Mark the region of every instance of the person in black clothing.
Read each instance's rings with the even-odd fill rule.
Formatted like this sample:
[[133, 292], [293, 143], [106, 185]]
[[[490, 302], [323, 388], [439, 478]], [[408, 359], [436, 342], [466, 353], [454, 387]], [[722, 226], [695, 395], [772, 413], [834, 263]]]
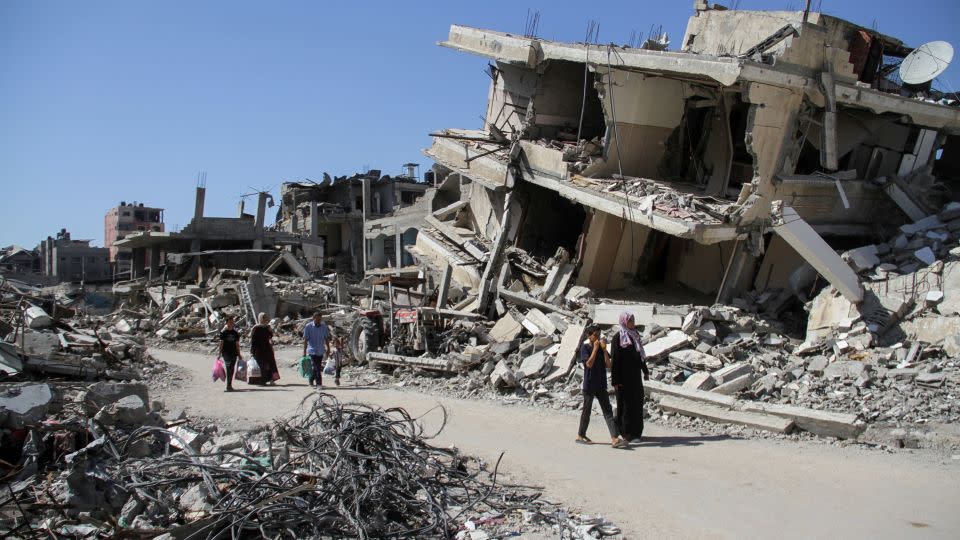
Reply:
[[233, 316], [228, 316], [226, 320], [226, 325], [219, 335], [220, 341], [220, 356], [224, 361], [226, 372], [226, 391], [231, 392], [234, 390], [232, 385], [236, 363], [238, 359], [242, 359], [240, 344], [240, 335], [235, 329], [235, 321]]
[[645, 361], [646, 357], [639, 333], [636, 329], [633, 315], [625, 311], [619, 316], [620, 330], [613, 336], [611, 350], [611, 381], [615, 389], [617, 402], [616, 421], [622, 438], [635, 443], [641, 438], [643, 430], [643, 409], [644, 395], [643, 380], [649, 380], [649, 371]]
[[606, 370], [611, 364], [611, 359], [598, 327], [592, 326], [587, 329], [588, 342], [581, 345], [580, 358], [584, 368], [584, 377], [582, 391], [584, 399], [576, 442], [581, 443], [589, 443], [593, 442], [586, 436], [592, 410], [593, 399], [596, 399], [599, 404], [608, 428], [611, 438], [611, 445], [616, 448], [623, 448], [627, 446], [626, 441], [619, 437], [619, 431], [615, 421], [607, 390]]

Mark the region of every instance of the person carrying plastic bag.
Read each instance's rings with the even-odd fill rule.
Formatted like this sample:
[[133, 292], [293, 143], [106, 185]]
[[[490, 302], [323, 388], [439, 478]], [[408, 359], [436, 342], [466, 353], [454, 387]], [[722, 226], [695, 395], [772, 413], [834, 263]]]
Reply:
[[328, 327], [322, 320], [322, 314], [318, 311], [313, 314], [312, 320], [304, 327], [303, 335], [304, 339], [303, 353], [302, 356], [310, 356], [312, 363], [311, 375], [308, 381], [311, 386], [322, 387], [322, 371], [324, 367], [323, 362], [324, 358], [330, 350], [331, 335]]
[[235, 327], [235, 320], [233, 316], [227, 316], [226, 325], [219, 335], [220, 345], [219, 349], [220, 355], [224, 365], [226, 384], [226, 391], [230, 392], [234, 391], [232, 384], [234, 377], [234, 370], [238, 360], [242, 360], [242, 356], [240, 344], [240, 336]]

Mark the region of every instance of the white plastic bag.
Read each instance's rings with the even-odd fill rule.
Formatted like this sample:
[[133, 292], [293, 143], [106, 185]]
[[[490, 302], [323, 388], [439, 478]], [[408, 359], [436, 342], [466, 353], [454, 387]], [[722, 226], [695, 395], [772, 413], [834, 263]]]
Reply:
[[247, 376], [247, 366], [246, 361], [242, 359], [238, 359], [236, 363], [234, 378], [236, 380], [246, 380]]
[[260, 379], [262, 375], [261, 374], [261, 370], [258, 364], [254, 358], [251, 358], [247, 363], [247, 379], [248, 383], [251, 379]]
[[323, 372], [323, 373], [327, 375], [334, 375], [336, 370], [336, 359], [332, 356], [327, 359]]

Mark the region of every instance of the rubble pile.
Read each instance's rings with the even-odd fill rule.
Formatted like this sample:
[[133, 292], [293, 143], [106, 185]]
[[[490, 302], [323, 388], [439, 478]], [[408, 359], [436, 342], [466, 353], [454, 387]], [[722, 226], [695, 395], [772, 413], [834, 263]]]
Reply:
[[953, 202], [936, 215], [903, 226], [894, 240], [844, 252], [843, 257], [859, 274], [866, 293], [864, 302], [854, 306], [829, 285], [806, 304], [807, 320], [797, 323], [783, 309], [795, 295], [778, 290], [743, 295], [730, 305], [698, 306], [670, 306], [647, 303], [628, 304], [594, 298], [589, 289], [554, 284], [567, 260], [560, 252], [543, 265], [513, 247], [506, 252], [512, 279], [500, 294], [497, 308], [503, 315], [495, 321], [457, 321], [460, 339], [447, 341], [442, 352], [394, 362], [393, 379], [370, 374], [370, 381], [409, 387], [420, 387], [454, 396], [538, 402], [557, 409], [580, 408], [579, 385], [583, 373], [575, 360], [587, 322], [609, 327], [608, 340], [616, 330], [616, 318], [622, 310], [632, 312], [642, 330], [652, 378], [647, 390], [654, 398], [653, 414], [681, 414], [720, 423], [782, 433], [798, 430], [829, 437], [856, 438], [870, 425], [906, 428], [958, 423], [960, 415], [956, 394], [960, 374], [960, 268], [960, 205]]
[[665, 186], [661, 183], [648, 179], [613, 175], [611, 179], [574, 177], [572, 183], [587, 186], [607, 195], [614, 196], [626, 203], [639, 202], [637, 207], [640, 212], [647, 213], [657, 210], [664, 215], [690, 222], [717, 224], [730, 222], [735, 216], [736, 206], [713, 197], [688, 193]]
[[87, 380], [98, 379], [129, 380], [140, 379], [155, 369], [146, 352], [145, 342], [141, 337], [125, 335], [106, 325], [99, 318], [84, 316], [75, 309], [59, 303], [56, 299], [26, 294], [10, 283], [3, 283], [0, 293], [4, 302], [0, 312], [0, 331], [4, 338], [0, 343], [0, 371], [5, 379], [32, 379], [52, 377], [62, 377]]
[[41, 530], [52, 536], [127, 535], [169, 538], [255, 535], [273, 538], [339, 537], [372, 538], [444, 538], [473, 539], [533, 532], [563, 538], [593, 538], [620, 534], [618, 529], [601, 518], [571, 514], [542, 498], [536, 489], [503, 483], [498, 477], [498, 462], [494, 467], [451, 448], [432, 447], [419, 424], [401, 409], [386, 410], [360, 405], [344, 405], [328, 394], [315, 394], [305, 399], [297, 416], [245, 433], [217, 433], [215, 425], [205, 432], [193, 430], [186, 419], [166, 419], [156, 410], [161, 404], [147, 405], [146, 388], [140, 385], [111, 385], [55, 397], [46, 384], [8, 389], [20, 401], [30, 400], [33, 407], [15, 417], [19, 431], [27, 431], [18, 453], [6, 446], [5, 462], [18, 464], [5, 472], [10, 481], [8, 492], [0, 496], [0, 527], [7, 536], [28, 536]]
[[[217, 335], [229, 315], [236, 318], [238, 328], [243, 332], [253, 326], [259, 313], [266, 313], [275, 332], [274, 343], [279, 346], [298, 342], [304, 325], [314, 311], [321, 311], [336, 334], [345, 336], [350, 334], [355, 317], [348, 288], [342, 277], [334, 281], [277, 275], [259, 272], [222, 269], [200, 283], [170, 282], [133, 288], [127, 295], [127, 305], [138, 307], [119, 310], [103, 317], [103, 321], [117, 332], [142, 336], [153, 346], [206, 352], [216, 347]], [[337, 298], [343, 298], [346, 304], [336, 304]]]

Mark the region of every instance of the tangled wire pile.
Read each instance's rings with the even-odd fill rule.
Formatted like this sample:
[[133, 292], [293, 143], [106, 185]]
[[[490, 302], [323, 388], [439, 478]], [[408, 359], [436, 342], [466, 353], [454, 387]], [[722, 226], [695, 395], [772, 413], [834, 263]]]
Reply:
[[[22, 537], [30, 537], [28, 530], [46, 537], [45, 531], [73, 536], [91, 531], [81, 527], [96, 524], [99, 534], [144, 537], [169, 532], [174, 538], [438, 538], [467, 537], [477, 523], [509, 526], [530, 522], [561, 537], [576, 538], [620, 532], [596, 520], [574, 520], [531, 487], [498, 483], [496, 466], [489, 472], [481, 462], [453, 450], [430, 446], [420, 424], [402, 408], [380, 409], [358, 404], [343, 405], [329, 393], [308, 396], [297, 415], [235, 440], [233, 445], [204, 444], [202, 452], [196, 452], [181, 431], [149, 426], [110, 429], [93, 425], [94, 442], [65, 458], [62, 487], [56, 498], [72, 510], [47, 520], [16, 532]], [[45, 506], [20, 495], [16, 502], [29, 519], [30, 508]]]

